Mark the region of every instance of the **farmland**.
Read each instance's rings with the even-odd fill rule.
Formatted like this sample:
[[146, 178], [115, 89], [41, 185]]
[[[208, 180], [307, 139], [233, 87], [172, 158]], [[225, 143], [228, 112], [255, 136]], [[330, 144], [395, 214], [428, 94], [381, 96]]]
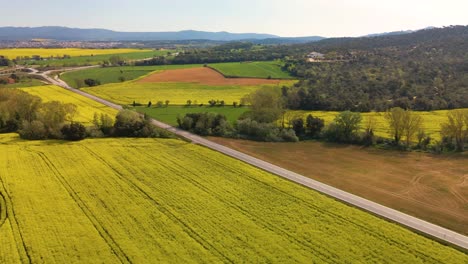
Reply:
[[15, 88], [30, 87], [44, 85], [44, 83], [37, 79], [31, 78], [26, 78], [22, 77], [18, 82], [11, 84], [0, 84], [0, 88]]
[[276, 79], [290, 79], [294, 78], [287, 72], [281, 69], [281, 62], [277, 61], [263, 61], [261, 62], [242, 62], [224, 63], [220, 63], [208, 64], [208, 66], [215, 69], [220, 72], [224, 75], [228, 77], [239, 77], [262, 78], [268, 78], [268, 77]]
[[173, 125], [177, 125], [177, 118], [179, 115], [183, 117], [185, 114], [192, 113], [201, 113], [208, 112], [225, 115], [228, 121], [232, 124], [245, 112], [250, 109], [246, 107], [237, 107], [235, 108], [231, 106], [220, 107], [216, 107], [202, 106], [203, 107], [195, 106], [188, 107], [184, 106], [169, 106], [167, 107], [150, 107], [152, 108], [144, 107], [136, 107], [137, 111], [147, 114], [151, 117], [168, 124]]
[[87, 56], [103, 55], [114, 54], [131, 53], [140, 52], [147, 52], [150, 50], [128, 49], [82, 49], [74, 48], [52, 49], [34, 49], [20, 48], [18, 49], [0, 49], [0, 55], [5, 56], [10, 59], [14, 59], [18, 57], [31, 57], [35, 55], [45, 58], [48, 57], [61, 57], [65, 55], [68, 55], [72, 57]]
[[460, 154], [433, 155], [425, 153], [414, 153], [392, 151], [308, 141], [293, 144], [256, 142], [250, 141], [219, 138], [210, 138], [214, 141], [314, 179], [417, 217], [467, 235], [468, 231], [468, 209], [467, 205], [468, 187], [466, 180], [468, 173], [468, 156]]
[[59, 101], [65, 103], [70, 103], [75, 104], [78, 108], [78, 114], [75, 118], [75, 121], [81, 122], [85, 124], [90, 124], [93, 119], [94, 113], [102, 114], [106, 114], [113, 118], [117, 114], [117, 110], [111, 108], [96, 102], [80, 95], [56, 86], [50, 85], [45, 86], [40, 86], [28, 88], [22, 88], [22, 90], [27, 92], [33, 95], [38, 96], [45, 102], [52, 101]]
[[468, 256], [464, 254], [391, 223], [218, 153], [180, 140], [142, 139], [99, 139], [68, 143], [60, 141], [21, 141], [14, 134], [0, 135], [0, 153], [4, 155], [0, 161], [0, 192], [6, 206], [0, 207], [8, 212], [0, 228], [0, 262], [16, 263], [21, 262], [102, 262], [106, 263], [125, 262], [241, 262], [247, 260], [254, 262], [360, 262], [427, 263], [466, 263]]
[[205, 68], [194, 68], [192, 69], [187, 69], [169, 70], [154, 74], [135, 81], [104, 85], [88, 88], [83, 88], [84, 91], [114, 102], [119, 104], [126, 105], [130, 104], [134, 101], [145, 104], [149, 101], [155, 102], [169, 100], [172, 105], [185, 105], [187, 100], [191, 100], [193, 104], [207, 104], [209, 100], [224, 100], [228, 105], [234, 102], [239, 102], [241, 98], [263, 86], [275, 86], [285, 84], [291, 84], [293, 81], [286, 81], [255, 79], [244, 79], [240, 78], [232, 79], [228, 79], [212, 70]]
[[122, 79], [128, 81], [132, 80], [150, 73], [154, 71], [158, 71], [170, 69], [188, 68], [195, 67], [199, 67], [202, 65], [165, 65], [163, 66], [134, 66], [112, 67], [93, 68], [75, 71], [66, 72], [61, 74], [61, 78], [70, 85], [75, 88], [79, 88], [77, 83], [86, 79], [92, 79], [99, 80], [101, 84], [115, 83], [122, 82]]
[[[447, 118], [447, 114], [449, 110], [439, 110], [435, 111], [414, 111], [415, 115], [420, 115], [423, 119], [423, 123], [422, 128], [426, 134], [430, 135], [432, 139], [437, 140], [441, 140], [440, 133], [440, 125], [448, 120]], [[384, 112], [370, 112], [366, 113], [362, 113], [363, 119], [360, 126], [364, 129], [368, 122], [372, 120], [374, 126], [374, 132], [376, 136], [387, 138], [389, 137], [388, 128], [388, 122], [384, 116]], [[308, 114], [312, 114], [313, 116], [321, 118], [325, 120], [325, 124], [332, 122], [335, 117], [339, 112], [329, 111], [289, 111], [286, 115], [286, 124], [288, 118], [302, 117], [305, 118]]]
[[[27, 65], [35, 65], [55, 67], [83, 66], [86, 65], [97, 65], [103, 63], [103, 61], [109, 60], [110, 57], [117, 55], [127, 61], [138, 60], [149, 58], [156, 56], [162, 56], [172, 51], [168, 50], [157, 50], [153, 51], [143, 50], [133, 50], [135, 51], [124, 53], [112, 53], [97, 55], [85, 55], [68, 58], [64, 59], [42, 60], [37, 61], [35, 60], [21, 60], [17, 63]], [[110, 52], [116, 49], [112, 49], [110, 50], [106, 50]]]

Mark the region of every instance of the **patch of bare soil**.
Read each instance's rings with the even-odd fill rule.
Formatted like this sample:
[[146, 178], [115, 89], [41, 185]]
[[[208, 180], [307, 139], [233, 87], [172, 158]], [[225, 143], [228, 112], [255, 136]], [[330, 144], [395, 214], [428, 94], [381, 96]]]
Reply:
[[171, 70], [167, 70], [150, 75], [138, 81], [138, 82], [143, 83], [178, 82], [176, 83], [198, 83], [208, 85], [230, 85], [251, 86], [267, 84], [277, 84], [281, 81], [277, 80], [264, 79], [250, 78], [226, 78], [221, 74], [216, 71], [211, 69], [207, 67], [201, 67], [199, 68], [179, 69]]

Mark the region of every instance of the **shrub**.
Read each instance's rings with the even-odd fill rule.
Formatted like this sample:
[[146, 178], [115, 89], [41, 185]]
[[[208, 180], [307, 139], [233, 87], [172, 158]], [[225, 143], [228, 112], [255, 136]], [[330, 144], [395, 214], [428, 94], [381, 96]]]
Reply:
[[80, 123], [72, 123], [69, 125], [64, 125], [61, 130], [61, 132], [66, 140], [76, 141], [84, 139], [87, 135], [85, 126]]
[[31, 122], [27, 121], [23, 121], [22, 125], [20, 130], [18, 131], [21, 138], [26, 139], [35, 140], [46, 139], [47, 137], [47, 131], [44, 125], [41, 121], [35, 120]]

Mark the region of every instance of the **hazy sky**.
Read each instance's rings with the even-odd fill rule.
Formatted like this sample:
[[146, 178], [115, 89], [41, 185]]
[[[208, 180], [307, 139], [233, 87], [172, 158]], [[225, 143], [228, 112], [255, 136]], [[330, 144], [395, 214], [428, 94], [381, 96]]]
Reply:
[[1, 6], [0, 26], [63, 26], [85, 28], [103, 28], [121, 31], [175, 31], [189, 29], [211, 31], [247, 32], [268, 33], [284, 36], [308, 36], [317, 35], [329, 37], [338, 36], [356, 36], [372, 33], [424, 28], [428, 26], [468, 25], [468, 0], [391, 0], [387, 1], [371, 0], [239, 0], [199, 0], [193, 1], [171, 0], [26, 0], [17, 1], [0, 0]]

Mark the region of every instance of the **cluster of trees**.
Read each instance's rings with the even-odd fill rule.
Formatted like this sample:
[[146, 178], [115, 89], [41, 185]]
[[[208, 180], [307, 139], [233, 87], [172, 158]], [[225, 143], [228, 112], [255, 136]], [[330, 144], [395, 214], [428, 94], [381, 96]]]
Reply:
[[276, 122], [282, 113], [281, 94], [279, 89], [267, 87], [259, 89], [242, 99], [242, 102], [251, 104], [251, 111], [245, 113], [236, 121], [234, 126], [230, 125], [225, 116], [211, 113], [200, 113], [188, 114], [183, 117], [178, 117], [177, 121], [180, 128], [202, 135], [209, 135], [229, 137], [249, 139], [260, 141], [271, 141], [275, 142], [288, 141], [299, 141], [293, 129], [279, 127]]
[[253, 61], [267, 61], [285, 58], [291, 52], [290, 47], [284, 46], [278, 46], [256, 45], [249, 42], [233, 42], [205, 49], [194, 49], [181, 52], [176, 57], [156, 57], [150, 60], [147, 60], [134, 63], [139, 66], [150, 65], [181, 64], [200, 64], [213, 63], [230, 62]]
[[203, 136], [215, 136], [239, 138], [261, 141], [280, 142], [285, 141], [294, 142], [299, 141], [292, 129], [279, 128], [276, 124], [260, 122], [249, 118], [237, 120], [234, 127], [229, 123], [224, 115], [206, 112], [208, 113], [189, 113], [182, 117], [177, 117], [178, 126], [183, 129]]
[[[70, 130], [62, 130], [65, 124], [73, 123], [73, 119], [77, 114], [77, 107], [72, 104], [64, 104], [58, 101], [42, 102], [40, 98], [29, 94], [20, 90], [14, 89], [0, 89], [0, 133], [11, 132], [18, 132], [22, 138], [29, 139], [41, 139], [52, 138], [57, 139], [67, 137]], [[79, 124], [74, 125], [79, 127]]]
[[441, 147], [444, 147], [448, 149], [454, 149], [457, 151], [464, 151], [465, 145], [468, 141], [468, 110], [453, 110], [448, 113], [448, 121], [442, 124], [442, 133], [443, 139]]
[[180, 128], [200, 135], [207, 136], [228, 136], [232, 134], [233, 128], [224, 115], [212, 113], [189, 113], [182, 117], [177, 117], [177, 122]]
[[288, 107], [292, 109], [322, 110], [383, 111], [395, 107], [416, 110], [429, 110], [463, 108], [468, 106], [468, 79], [466, 75], [467, 70], [468, 26], [457, 26], [448, 28], [424, 30], [409, 34], [368, 38], [351, 38], [329, 39], [314, 43], [296, 46], [300, 50], [318, 51], [327, 54], [335, 54], [334, 57], [341, 57], [344, 61], [317, 63], [309, 63], [302, 56], [292, 53], [284, 68], [302, 80], [294, 86], [284, 90], [284, 96], [288, 103]]
[[103, 67], [116, 66], [122, 66], [126, 65], [126, 61], [125, 58], [117, 55], [114, 55], [108, 58], [108, 59], [103, 61], [102, 65]]
[[89, 137], [101, 137], [105, 136], [122, 137], [171, 137], [170, 133], [156, 127], [150, 123], [149, 119], [134, 111], [128, 110], [123, 110], [119, 112], [115, 118], [115, 123], [112, 118], [106, 115], [98, 116], [96, 113], [93, 122], [93, 126], [87, 128], [78, 122], [75, 122], [74, 119], [78, 113], [77, 108], [74, 104], [64, 104], [58, 101], [42, 102], [40, 98], [29, 94], [23, 91], [15, 89], [0, 89], [0, 133], [18, 132], [21, 138], [34, 140], [45, 139], [55, 139], [80, 140]]
[[0, 66], [12, 66], [13, 64], [13, 62], [7, 58], [3, 56], [0, 55]]
[[74, 81], [77, 88], [81, 88], [86, 86], [91, 87], [101, 85], [101, 84], [100, 80], [96, 79], [88, 78], [86, 79], [75, 79]]

